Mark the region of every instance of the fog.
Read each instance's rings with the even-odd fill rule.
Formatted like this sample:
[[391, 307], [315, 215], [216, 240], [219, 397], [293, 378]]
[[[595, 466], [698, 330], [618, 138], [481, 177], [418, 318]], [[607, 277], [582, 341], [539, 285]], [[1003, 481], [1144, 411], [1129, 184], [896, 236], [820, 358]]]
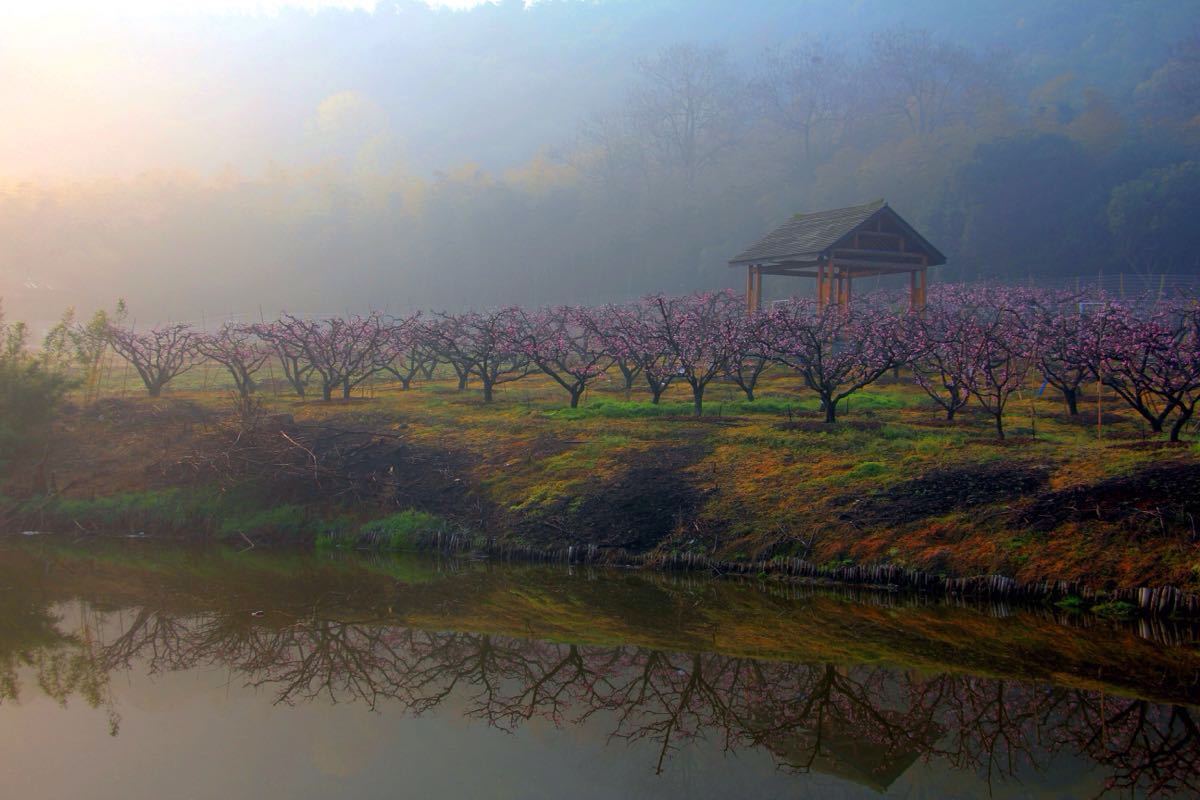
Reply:
[[1046, 281], [1116, 273], [1195, 275], [1200, 260], [1200, 35], [1194, 1], [1139, 1], [773, 0], [545, 0], [536, 3], [306, 2], [245, 3], [227, 0], [154, 11], [155, 3], [117, 2], [98, 15], [87, 3], [58, 2], [0, 12], [0, 102], [9, 112], [0, 131], [0, 294], [9, 317], [45, 321], [71, 305], [83, 313], [125, 297], [138, 318], [208, 320], [289, 310], [303, 313], [619, 300], [658, 290], [680, 292], [741, 283], [726, 260], [793, 213], [885, 198], [950, 257], [935, 279]]

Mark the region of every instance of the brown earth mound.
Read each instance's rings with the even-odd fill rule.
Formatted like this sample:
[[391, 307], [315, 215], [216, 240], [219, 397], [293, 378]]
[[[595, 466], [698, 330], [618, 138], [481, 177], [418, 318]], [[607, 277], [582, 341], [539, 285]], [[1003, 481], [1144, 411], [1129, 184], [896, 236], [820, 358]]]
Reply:
[[564, 534], [569, 541], [607, 547], [619, 547], [638, 552], [651, 549], [672, 533], [683, 519], [691, 517], [700, 507], [704, 492], [691, 479], [688, 468], [703, 455], [703, 447], [681, 447], [654, 453], [653, 463], [633, 463], [618, 477], [607, 480], [582, 496], [565, 498], [529, 518], [513, 521], [529, 538], [562, 543]]
[[1046, 532], [1067, 521], [1086, 521], [1095, 520], [1110, 523], [1138, 521], [1143, 529], [1148, 525], [1162, 534], [1178, 533], [1195, 540], [1197, 536], [1197, 522], [1200, 517], [1200, 464], [1167, 462], [1147, 466], [1130, 474], [1106, 479], [1092, 484], [1075, 486], [1041, 495], [1019, 515], [1020, 522]]
[[849, 506], [842, 517], [858, 525], [899, 525], [939, 516], [961, 509], [1013, 500], [1034, 493], [1044, 486], [1049, 472], [1047, 468], [1014, 462], [999, 461], [975, 465], [966, 465], [933, 470], [913, 479], [889, 487], [864, 498], [848, 495], [838, 498], [837, 503]]

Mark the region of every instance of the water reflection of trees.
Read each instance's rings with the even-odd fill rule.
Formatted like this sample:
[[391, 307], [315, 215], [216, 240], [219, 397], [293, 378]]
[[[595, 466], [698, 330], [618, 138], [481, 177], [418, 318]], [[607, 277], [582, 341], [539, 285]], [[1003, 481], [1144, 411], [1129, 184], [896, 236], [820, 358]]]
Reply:
[[[83, 633], [69, 636], [47, 632], [46, 622], [20, 646], [21, 663], [32, 668], [43, 691], [62, 701], [74, 691], [96, 706], [107, 696], [103, 676], [130, 668], [168, 671], [215, 665], [233, 670], [281, 704], [357, 702], [374, 709], [398, 706], [418, 715], [443, 706], [510, 732], [535, 717], [566, 726], [594, 719], [609, 726], [612, 739], [652, 742], [657, 750], [657, 769], [662, 770], [672, 752], [697, 739], [715, 739], [728, 750], [764, 748], [784, 770], [826, 772], [883, 789], [919, 759], [934, 759], [996, 780], [1045, 763], [1061, 753], [1081, 754], [1108, 771], [1110, 788], [1162, 793], [1200, 791], [1200, 739], [1192, 709], [1090, 691], [961, 674], [925, 675], [878, 666], [768, 661], [706, 653], [678, 653], [628, 646], [605, 647], [565, 644], [478, 633], [426, 631], [372, 619], [334, 619], [317, 612], [300, 618], [275, 613], [249, 622], [244, 614], [220, 613], [177, 616], [141, 608], [83, 617]], [[16, 695], [16, 673], [6, 670], [7, 696]], [[17, 649], [0, 644], [10, 663]]]

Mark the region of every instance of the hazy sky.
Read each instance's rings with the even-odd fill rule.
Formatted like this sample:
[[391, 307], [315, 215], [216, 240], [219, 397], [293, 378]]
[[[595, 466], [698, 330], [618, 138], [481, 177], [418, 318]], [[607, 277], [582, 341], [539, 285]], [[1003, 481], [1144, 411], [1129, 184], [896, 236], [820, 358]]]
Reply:
[[[492, 0], [185, 0], [46, 0], [36, 4], [0, 3], [0, 106], [9, 111], [0, 132], [0, 176], [28, 178], [124, 175], [148, 169], [183, 168], [209, 172], [223, 168], [258, 169], [269, 160], [319, 161], [336, 152], [345, 155], [348, 138], [357, 150], [364, 140], [389, 139], [397, 155], [425, 161], [422, 122], [397, 119], [397, 91], [421, 95], [422, 88], [420, 25], [378, 24], [377, 15], [400, 15], [419, 2], [435, 8], [465, 10]], [[397, 69], [390, 76], [387, 101], [373, 97], [372, 84], [380, 84], [366, 49], [387, 50]], [[348, 12], [317, 22], [310, 15], [331, 11]], [[415, 138], [417, 151], [405, 154], [400, 146]]]
[[[980, 147], [1038, 125], [1056, 125], [1087, 144], [1134, 154], [1109, 176], [1119, 182], [1192, 155], [1152, 150], [1137, 139], [1140, 90], [1195, 24], [1194, 0], [380, 0], [0, 0], [0, 299], [13, 318], [50, 321], [69, 305], [88, 310], [126, 296], [141, 318], [210, 319], [212, 313], [286, 308], [316, 313], [380, 303], [393, 308], [455, 307], [486, 302], [587, 302], [721, 285], [731, 276], [725, 261], [790, 212], [885, 197], [903, 206], [916, 224], [942, 224], [940, 244], [952, 250], [961, 203], [948, 193]], [[902, 120], [882, 106], [856, 108], [852, 134], [816, 161], [797, 154], [793, 137], [755, 109], [745, 83], [763, 69], [766, 53], [813, 39], [848, 52], [852, 97], [886, 82], [870, 59], [872, 36], [899, 29], [923, 29], [954, 64], [999, 63], [1003, 92], [964, 95], [962, 116], [977, 128], [938, 131], [946, 140], [910, 137]], [[717, 46], [729, 54], [728, 89], [750, 109], [746, 128], [693, 192], [680, 192], [659, 142], [629, 139], [628, 117], [641, 63], [680, 43]], [[1104, 209], [1107, 183], [1083, 207], [1078, 196], [1054, 207]], [[1064, 241], [1058, 219], [1047, 217], [1052, 241]], [[616, 136], [601, 144], [587, 134], [598, 129]]]

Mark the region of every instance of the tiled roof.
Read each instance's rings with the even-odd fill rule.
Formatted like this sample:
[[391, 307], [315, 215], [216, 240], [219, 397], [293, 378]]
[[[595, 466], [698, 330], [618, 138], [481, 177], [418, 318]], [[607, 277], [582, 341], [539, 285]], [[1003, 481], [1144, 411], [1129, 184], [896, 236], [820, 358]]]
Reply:
[[862, 205], [798, 215], [769, 233], [730, 262], [739, 263], [777, 260], [787, 258], [802, 260], [815, 258], [865, 222], [886, 205], [883, 199]]

